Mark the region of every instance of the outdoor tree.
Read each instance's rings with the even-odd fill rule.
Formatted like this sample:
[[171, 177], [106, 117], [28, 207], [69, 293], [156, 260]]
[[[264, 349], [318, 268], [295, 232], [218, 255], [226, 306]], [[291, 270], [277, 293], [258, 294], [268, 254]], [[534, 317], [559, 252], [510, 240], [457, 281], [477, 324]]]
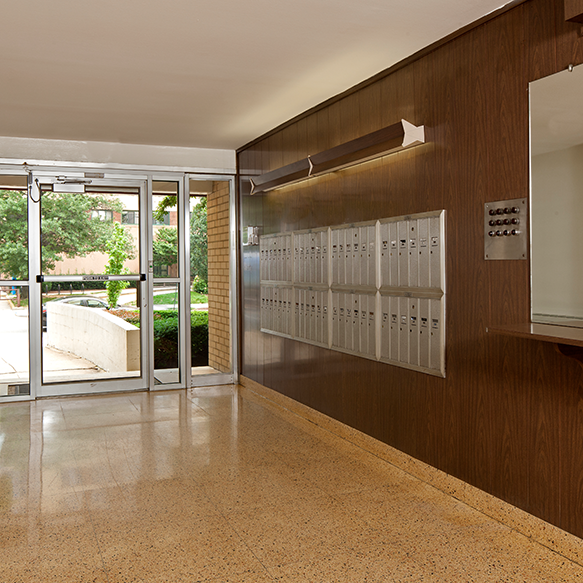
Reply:
[[167, 227], [157, 230], [156, 237], [153, 243], [153, 260], [155, 266], [170, 266], [177, 263], [178, 235], [176, 227]]
[[190, 229], [190, 256], [191, 278], [197, 277], [204, 282], [205, 285], [208, 289], [208, 248], [207, 225], [207, 198], [203, 196], [191, 212]]
[[[42, 194], [41, 205], [41, 237], [42, 269], [45, 273], [54, 270], [57, 262], [66, 258], [83, 257], [92, 252], [103, 250], [113, 230], [113, 222], [92, 218], [91, 211], [99, 209], [121, 210], [120, 203], [108, 197], [78, 193], [68, 194], [47, 192]], [[27, 279], [28, 275], [28, 226], [27, 215], [28, 201], [26, 193], [18, 191], [0, 190], [0, 273], [18, 279]]]
[[[190, 228], [190, 259], [191, 279], [197, 277], [202, 283], [205, 293], [208, 286], [208, 249], [207, 226], [207, 197], [201, 197], [199, 201], [191, 211]], [[161, 236], [168, 238], [154, 243], [154, 261], [156, 262], [156, 252], [160, 260], [160, 264], [169, 265], [176, 263], [176, 242], [172, 248], [175, 255], [167, 254], [168, 261], [162, 261], [164, 249], [168, 249], [167, 244], [171, 236], [176, 238], [171, 241], [177, 241], [177, 228], [165, 228], [158, 232], [173, 231], [174, 234], [167, 233]], [[170, 208], [176, 206], [176, 196], [165, 196], [158, 204], [153, 214], [155, 219], [162, 220]]]
[[[133, 244], [131, 235], [121, 224], [117, 222], [113, 224], [113, 233], [104, 245], [109, 258], [105, 268], [105, 273], [111, 275], [117, 275], [128, 274], [129, 270], [123, 266], [126, 260], [134, 257]], [[109, 308], [116, 308], [121, 292], [129, 286], [129, 281], [107, 281], [106, 286]]]

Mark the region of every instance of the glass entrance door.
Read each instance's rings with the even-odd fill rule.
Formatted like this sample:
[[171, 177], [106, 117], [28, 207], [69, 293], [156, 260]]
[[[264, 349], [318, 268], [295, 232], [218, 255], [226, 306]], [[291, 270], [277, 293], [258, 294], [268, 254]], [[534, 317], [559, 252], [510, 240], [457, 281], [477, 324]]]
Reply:
[[38, 258], [35, 294], [40, 312], [41, 340], [38, 354], [40, 358], [40, 380], [38, 396], [77, 394], [146, 388], [149, 382], [147, 367], [147, 333], [149, 324], [147, 282], [147, 231], [144, 219], [148, 205], [145, 180], [108, 180], [69, 176], [35, 176], [30, 199], [35, 206], [34, 219], [38, 224], [40, 254]]

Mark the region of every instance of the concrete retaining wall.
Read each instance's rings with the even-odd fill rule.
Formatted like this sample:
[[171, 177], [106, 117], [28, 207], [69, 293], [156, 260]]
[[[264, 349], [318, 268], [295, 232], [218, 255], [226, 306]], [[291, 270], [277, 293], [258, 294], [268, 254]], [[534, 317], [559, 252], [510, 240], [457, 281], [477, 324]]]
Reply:
[[48, 302], [46, 306], [47, 312], [47, 341], [49, 345], [61, 350], [69, 352], [88, 360], [107, 372], [123, 372], [140, 370], [140, 332], [138, 328], [111, 314], [104, 310], [73, 305], [60, 302]]

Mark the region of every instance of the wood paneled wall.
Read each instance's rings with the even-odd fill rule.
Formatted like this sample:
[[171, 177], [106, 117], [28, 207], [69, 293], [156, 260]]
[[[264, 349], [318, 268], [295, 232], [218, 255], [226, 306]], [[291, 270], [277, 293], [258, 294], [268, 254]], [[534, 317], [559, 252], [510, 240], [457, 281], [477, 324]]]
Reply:
[[[259, 266], [256, 248], [243, 248], [242, 309], [242, 374], [316, 409], [583, 538], [583, 368], [575, 360], [559, 355], [552, 344], [487, 334], [488, 325], [526, 322], [529, 318], [529, 261], [483, 261], [483, 203], [528, 196], [528, 82], [583, 62], [582, 26], [564, 21], [563, 3], [555, 0], [530, 0], [441, 46], [405, 66], [273, 132], [238, 152], [241, 187], [242, 226], [261, 225], [264, 233], [310, 228], [441, 209], [447, 209], [447, 377], [442, 379], [259, 333]], [[249, 197], [244, 176], [264, 173], [403, 119], [427, 128], [429, 144], [363, 165], [255, 197]]]

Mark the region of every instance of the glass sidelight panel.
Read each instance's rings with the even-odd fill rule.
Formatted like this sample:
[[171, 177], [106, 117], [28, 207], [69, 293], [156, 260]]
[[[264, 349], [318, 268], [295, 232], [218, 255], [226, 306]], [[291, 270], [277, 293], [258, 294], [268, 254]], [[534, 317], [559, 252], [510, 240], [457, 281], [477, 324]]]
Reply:
[[182, 382], [181, 367], [181, 352], [184, 348], [184, 340], [181, 333], [183, 325], [181, 319], [183, 314], [181, 296], [181, 265], [182, 257], [179, 247], [179, 240], [182, 230], [178, 220], [180, 204], [179, 197], [180, 188], [178, 181], [161, 181], [153, 180], [152, 185], [152, 250], [153, 284], [152, 300], [153, 310], [153, 347], [154, 385], [172, 385]]
[[29, 372], [29, 319], [28, 286], [6, 285], [0, 284], [0, 399], [4, 397], [12, 397], [22, 395], [30, 395]]
[[29, 306], [28, 281], [29, 264], [28, 241], [28, 209], [27, 176], [0, 175], [0, 398], [30, 395], [29, 350]]
[[191, 305], [192, 328], [191, 328], [193, 385], [201, 384], [205, 375], [232, 374], [230, 291], [231, 286], [230, 275], [230, 226], [231, 182], [227, 179], [190, 179], [190, 259]]
[[[42, 293], [42, 384], [140, 378], [142, 374], [142, 333], [144, 315], [141, 310], [143, 278], [140, 274], [140, 187], [91, 184], [61, 184], [54, 182], [42, 185], [40, 201], [40, 249]], [[127, 218], [128, 210], [133, 213], [131, 223]]]

